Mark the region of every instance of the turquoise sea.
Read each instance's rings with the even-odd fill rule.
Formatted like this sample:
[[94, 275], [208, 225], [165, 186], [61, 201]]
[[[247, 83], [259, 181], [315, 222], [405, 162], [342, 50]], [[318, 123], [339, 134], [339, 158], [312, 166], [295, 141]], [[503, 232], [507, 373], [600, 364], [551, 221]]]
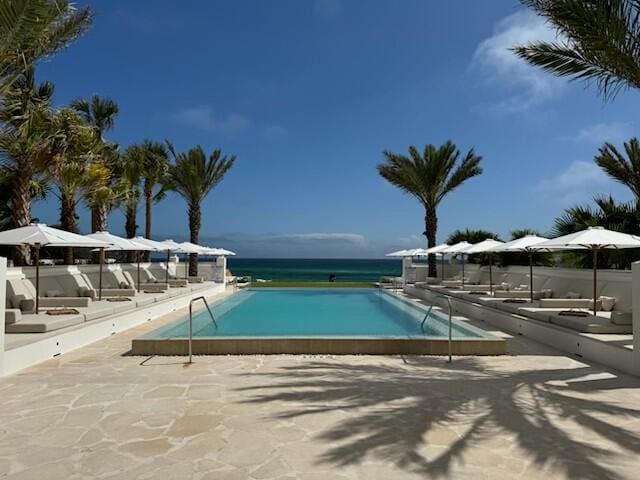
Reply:
[[377, 281], [382, 276], [399, 276], [401, 272], [401, 259], [262, 259], [228, 258], [228, 267], [234, 276], [251, 276], [253, 280], [260, 279], [275, 281], [328, 281], [330, 274], [335, 274], [337, 282], [372, 281]]

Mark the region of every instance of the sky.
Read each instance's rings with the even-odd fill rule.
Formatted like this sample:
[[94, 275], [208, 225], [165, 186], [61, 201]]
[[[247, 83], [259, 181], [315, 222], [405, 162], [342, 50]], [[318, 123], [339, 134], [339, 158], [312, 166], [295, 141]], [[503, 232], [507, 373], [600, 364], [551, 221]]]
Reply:
[[[622, 201], [632, 198], [625, 188], [611, 181], [592, 162], [600, 146], [607, 141], [618, 145], [636, 134], [640, 97], [636, 91], [623, 92], [610, 102], [604, 102], [593, 87], [556, 78], [523, 63], [508, 50], [512, 45], [539, 39], [555, 39], [555, 33], [538, 17], [513, 0], [430, 2], [421, 1], [333, 0], [136, 1], [113, 0], [89, 2], [95, 13], [93, 28], [66, 51], [39, 65], [38, 78], [56, 83], [55, 106], [96, 94], [114, 99], [121, 108], [114, 129], [106, 136], [123, 147], [146, 139], [171, 140], [179, 151], [200, 145], [208, 152], [216, 148], [238, 157], [235, 166], [203, 203], [201, 243], [230, 249], [245, 257], [330, 258], [377, 258], [392, 250], [425, 246], [422, 205], [383, 180], [376, 171], [385, 150], [404, 153], [411, 144], [419, 149], [451, 139], [465, 153], [472, 148], [482, 157], [483, 175], [472, 179], [444, 199], [439, 208], [439, 243], [456, 229], [483, 228], [508, 239], [510, 230], [529, 227], [546, 233], [567, 206], [590, 202], [594, 195], [609, 194]], [[189, 239], [186, 206], [182, 198], [171, 194], [153, 210], [153, 238]], [[33, 215], [43, 223], [58, 224], [58, 200], [53, 195], [35, 205]], [[124, 217], [118, 209], [108, 219], [112, 233], [124, 234]], [[88, 234], [89, 218], [85, 207], [80, 208], [80, 229]], [[137, 224], [145, 225], [141, 208]]]

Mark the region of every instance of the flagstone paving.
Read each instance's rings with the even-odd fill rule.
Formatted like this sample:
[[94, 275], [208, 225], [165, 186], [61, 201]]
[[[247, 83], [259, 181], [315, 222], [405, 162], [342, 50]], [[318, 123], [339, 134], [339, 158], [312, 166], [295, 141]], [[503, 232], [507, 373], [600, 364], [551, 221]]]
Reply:
[[186, 367], [183, 357], [128, 357], [131, 339], [175, 318], [176, 314], [117, 335], [0, 380], [0, 479], [112, 479], [283, 480], [471, 478], [510, 479], [514, 478], [637, 479], [640, 468], [640, 380], [576, 360], [523, 338], [509, 339], [510, 356], [454, 358], [452, 365], [437, 357], [309, 356], [239, 356], [195, 357], [195, 363]]

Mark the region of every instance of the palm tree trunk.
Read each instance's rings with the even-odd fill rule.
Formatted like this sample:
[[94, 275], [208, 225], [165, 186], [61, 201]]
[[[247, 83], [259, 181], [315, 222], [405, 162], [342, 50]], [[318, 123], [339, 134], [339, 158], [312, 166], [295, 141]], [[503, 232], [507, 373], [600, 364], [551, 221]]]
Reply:
[[[152, 212], [152, 204], [153, 200], [152, 195], [152, 189], [149, 181], [145, 180], [144, 186], [145, 208], [145, 238], [151, 239]], [[145, 261], [149, 262], [150, 252], [144, 252]]]
[[[193, 243], [198, 244], [199, 240], [199, 234], [201, 226], [201, 209], [199, 203], [189, 205], [189, 218], [190, 238], [190, 242]], [[189, 259], [189, 276], [198, 276], [198, 264], [197, 260], [198, 258], [197, 254], [190, 254]]]
[[[431, 248], [436, 246], [437, 226], [438, 221], [436, 209], [433, 206], [425, 205], [425, 233], [427, 240], [427, 247]], [[436, 260], [435, 255], [431, 254], [428, 257], [428, 273], [429, 277], [437, 277]]]
[[95, 232], [104, 231], [108, 231], [108, 216], [109, 210], [107, 204], [101, 203], [95, 206], [96, 217], [95, 220]]
[[[137, 212], [137, 205], [127, 205], [125, 212], [125, 229], [127, 238], [132, 238], [136, 236], [137, 226], [136, 220]], [[127, 258], [128, 262], [133, 263], [136, 259], [136, 252], [127, 252]]]
[[[17, 228], [29, 225], [31, 221], [31, 193], [30, 184], [32, 177], [32, 170], [28, 165], [24, 165], [18, 171], [15, 176], [11, 201], [11, 211], [13, 227]], [[25, 246], [18, 246], [13, 249], [13, 257], [14, 265], [19, 266], [27, 265], [31, 263], [31, 257], [29, 247]]]
[[[77, 229], [76, 215], [75, 208], [76, 202], [73, 194], [66, 193], [62, 193], [60, 199], [61, 204], [60, 209], [60, 224], [62, 229], [69, 232], [76, 233]], [[73, 249], [69, 247], [63, 248], [64, 265], [73, 265], [74, 263]]]
[[91, 229], [92, 233], [99, 231], [98, 226], [97, 228], [98, 219], [97, 221], [98, 215], [98, 210], [97, 206], [92, 206], [91, 209]]

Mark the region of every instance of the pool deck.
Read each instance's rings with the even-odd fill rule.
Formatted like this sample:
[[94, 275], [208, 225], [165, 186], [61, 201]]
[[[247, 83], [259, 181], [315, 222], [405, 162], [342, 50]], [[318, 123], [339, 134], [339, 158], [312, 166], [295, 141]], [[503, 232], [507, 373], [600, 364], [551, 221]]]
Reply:
[[177, 318], [185, 313], [180, 311], [115, 335], [0, 380], [0, 479], [86, 479], [307, 480], [463, 478], [484, 479], [635, 479], [640, 468], [640, 380], [564, 354], [522, 337], [513, 338], [495, 331], [507, 340], [508, 355], [493, 357], [457, 357], [448, 365], [442, 357], [398, 356], [315, 356], [311, 355], [197, 356], [193, 365], [184, 365], [184, 357], [140, 357], [127, 355], [133, 339]]

